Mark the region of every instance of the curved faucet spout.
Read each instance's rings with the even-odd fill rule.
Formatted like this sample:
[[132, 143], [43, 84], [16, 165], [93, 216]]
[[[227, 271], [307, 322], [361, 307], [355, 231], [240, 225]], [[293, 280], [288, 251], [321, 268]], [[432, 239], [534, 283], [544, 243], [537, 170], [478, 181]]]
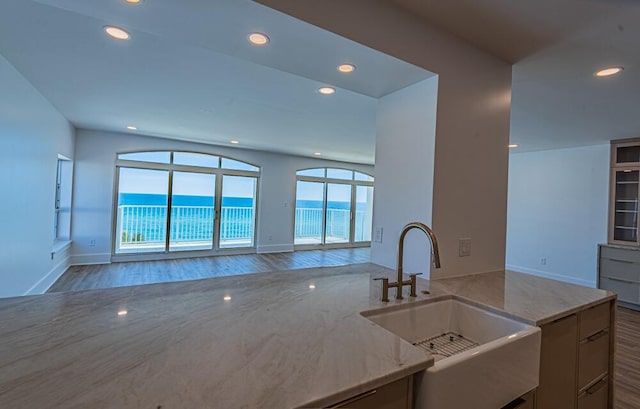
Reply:
[[425, 224], [418, 222], [413, 222], [406, 225], [401, 232], [398, 245], [397, 268], [398, 278], [398, 282], [403, 282], [403, 262], [404, 240], [407, 233], [413, 229], [418, 229], [424, 232], [430, 240], [432, 248], [434, 266], [440, 269], [440, 262], [437, 238], [431, 229]]

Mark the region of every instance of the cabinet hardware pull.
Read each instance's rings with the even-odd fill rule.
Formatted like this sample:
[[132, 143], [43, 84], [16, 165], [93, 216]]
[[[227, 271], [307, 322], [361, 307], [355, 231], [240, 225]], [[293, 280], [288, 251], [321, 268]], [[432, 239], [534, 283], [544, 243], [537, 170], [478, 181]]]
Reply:
[[607, 258], [608, 259], [611, 261], [625, 263], [630, 264], [634, 264], [634, 261], [624, 260], [619, 259]]
[[608, 379], [606, 378], [604, 378], [586, 390], [587, 395], [591, 395], [595, 393], [608, 383]]
[[608, 330], [606, 329], [604, 330], [602, 330], [588, 337], [587, 336], [587, 341], [590, 342], [592, 342], [608, 334]]
[[343, 401], [334, 406], [329, 407], [328, 409], [333, 409], [344, 408], [353, 403], [373, 395], [377, 393], [377, 390], [374, 389], [365, 393], [356, 396], [348, 399], [345, 401]]
[[615, 278], [603, 276], [603, 277], [608, 279], [612, 281], [620, 282], [630, 284], [638, 284], [638, 283], [631, 281]]

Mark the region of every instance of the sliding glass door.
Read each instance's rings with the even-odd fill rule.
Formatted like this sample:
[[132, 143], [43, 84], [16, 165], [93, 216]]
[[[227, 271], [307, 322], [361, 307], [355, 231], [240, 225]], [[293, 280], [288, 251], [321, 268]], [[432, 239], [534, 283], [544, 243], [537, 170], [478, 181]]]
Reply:
[[356, 203], [355, 208], [355, 223], [354, 242], [370, 242], [372, 233], [373, 207], [373, 186], [356, 186], [356, 190], [355, 199]]
[[362, 173], [344, 169], [319, 168], [303, 170], [297, 173], [294, 244], [299, 247], [327, 246], [340, 247], [369, 245], [371, 238], [373, 207], [373, 178]]
[[324, 243], [323, 237], [325, 218], [325, 199], [325, 184], [318, 182], [297, 181], [296, 198], [295, 225], [295, 231], [294, 244], [299, 245], [309, 244], [318, 245]]
[[169, 246], [169, 251], [208, 250], [213, 249], [213, 238], [215, 218], [215, 197], [216, 175], [210, 174], [174, 171], [172, 177], [171, 214], [171, 220]]
[[325, 243], [347, 243], [350, 241], [351, 227], [351, 206], [352, 186], [345, 184], [327, 183], [326, 227], [325, 228]]
[[116, 221], [116, 253], [139, 253], [163, 251], [165, 249], [166, 239], [169, 175], [169, 171], [129, 168], [120, 167], [119, 171], [118, 186], [118, 201]]
[[254, 235], [257, 179], [253, 177], [233, 176], [228, 176], [223, 176], [221, 210], [220, 225], [220, 248], [250, 247], [254, 245]]
[[214, 251], [230, 248], [252, 248], [255, 244], [255, 229], [259, 168], [247, 163], [212, 155], [184, 152], [138, 152], [119, 155], [116, 166], [117, 178], [117, 198], [114, 225], [114, 255], [200, 251]]

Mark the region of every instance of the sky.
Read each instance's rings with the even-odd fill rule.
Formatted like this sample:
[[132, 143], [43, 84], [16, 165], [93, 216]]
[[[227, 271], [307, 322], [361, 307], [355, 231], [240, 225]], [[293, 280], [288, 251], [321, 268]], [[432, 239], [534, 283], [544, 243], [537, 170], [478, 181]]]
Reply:
[[[167, 195], [169, 172], [167, 171], [126, 168], [120, 167], [119, 193], [162, 194]], [[209, 174], [181, 172], [174, 171], [173, 193], [177, 195], [206, 196], [214, 196], [215, 190], [215, 175]], [[230, 197], [253, 197], [255, 190], [256, 178], [233, 176], [223, 176], [223, 196]]]
[[[121, 167], [119, 181], [119, 193], [159, 194], [163, 195], [167, 194], [169, 171], [159, 170], [138, 169]], [[201, 196], [214, 196], [216, 179], [214, 174], [195, 173], [174, 171], [173, 190], [174, 195]], [[257, 178], [224, 175], [222, 184], [223, 196], [228, 197], [253, 197], [255, 191]], [[324, 183], [300, 181], [297, 184], [296, 200], [308, 200], [319, 201], [323, 200]], [[327, 200], [334, 202], [351, 202], [351, 186], [346, 184], [329, 183], [327, 189]], [[360, 187], [355, 199], [359, 203], [365, 203], [372, 200], [372, 192], [366, 193], [364, 187]], [[337, 169], [329, 169], [337, 173], [328, 176], [337, 177], [339, 172], [350, 172]]]

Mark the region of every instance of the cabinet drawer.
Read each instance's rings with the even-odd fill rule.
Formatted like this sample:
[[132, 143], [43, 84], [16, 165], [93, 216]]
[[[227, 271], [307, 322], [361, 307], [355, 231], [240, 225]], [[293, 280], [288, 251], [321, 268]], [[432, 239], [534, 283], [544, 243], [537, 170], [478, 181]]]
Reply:
[[409, 383], [412, 377], [407, 377], [362, 394], [361, 394], [330, 407], [333, 408], [368, 409], [408, 409], [410, 402], [410, 395]]
[[604, 246], [600, 247], [600, 256], [603, 258], [607, 258], [616, 260], [620, 260], [640, 263], [640, 249], [637, 250], [633, 249], [626, 249]]
[[618, 300], [622, 301], [636, 304], [640, 303], [640, 284], [631, 282], [622, 281], [618, 279], [614, 279], [606, 277], [600, 277], [600, 288], [612, 291], [618, 294]]
[[535, 391], [531, 391], [503, 407], [500, 409], [535, 409]]
[[609, 364], [609, 330], [605, 329], [589, 337], [584, 340], [580, 341], [579, 351], [578, 372], [578, 390], [582, 389], [607, 373]]
[[610, 324], [610, 302], [605, 302], [580, 312], [580, 316], [579, 339], [582, 340], [604, 329], [609, 328]]
[[532, 400], [527, 400], [529, 401], [525, 401], [519, 405], [514, 408], [515, 409], [534, 409], [534, 401]]
[[578, 398], [578, 409], [608, 409], [608, 378], [606, 377], [599, 382], [580, 394]]
[[601, 258], [600, 267], [600, 276], [622, 279], [622, 280], [640, 283], [640, 263], [638, 263], [621, 260], [606, 258]]

